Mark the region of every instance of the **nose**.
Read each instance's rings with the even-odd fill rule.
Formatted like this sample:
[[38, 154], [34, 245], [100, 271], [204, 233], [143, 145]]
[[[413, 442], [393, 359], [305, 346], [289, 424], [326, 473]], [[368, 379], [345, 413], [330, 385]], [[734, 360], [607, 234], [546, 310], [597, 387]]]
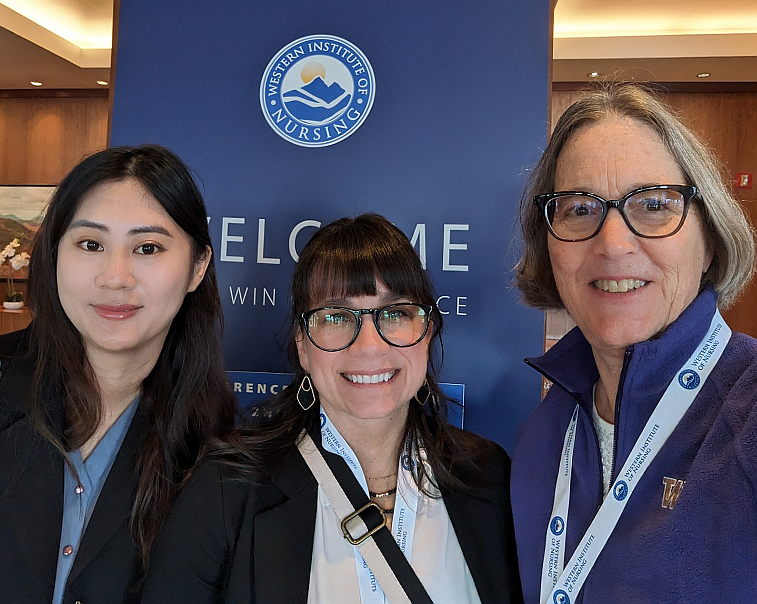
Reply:
[[349, 349], [354, 353], [374, 353], [386, 349], [389, 345], [381, 337], [373, 320], [373, 315], [367, 314], [362, 316], [362, 322], [360, 330], [356, 339]]
[[96, 278], [95, 283], [98, 287], [115, 290], [122, 289], [130, 289], [136, 286], [136, 279], [134, 275], [133, 266], [130, 253], [125, 253], [117, 251], [103, 253], [103, 263], [100, 271]]
[[620, 212], [617, 208], [610, 208], [607, 214], [604, 222], [598, 234], [593, 238], [595, 249], [597, 253], [611, 258], [618, 257], [635, 250], [637, 245], [637, 237], [629, 228]]

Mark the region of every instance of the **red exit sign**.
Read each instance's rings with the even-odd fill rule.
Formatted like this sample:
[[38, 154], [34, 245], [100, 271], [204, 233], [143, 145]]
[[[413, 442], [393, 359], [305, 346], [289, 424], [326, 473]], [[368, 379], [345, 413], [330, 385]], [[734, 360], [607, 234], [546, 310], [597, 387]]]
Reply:
[[752, 189], [752, 173], [737, 173], [735, 180], [735, 187], [743, 189]]

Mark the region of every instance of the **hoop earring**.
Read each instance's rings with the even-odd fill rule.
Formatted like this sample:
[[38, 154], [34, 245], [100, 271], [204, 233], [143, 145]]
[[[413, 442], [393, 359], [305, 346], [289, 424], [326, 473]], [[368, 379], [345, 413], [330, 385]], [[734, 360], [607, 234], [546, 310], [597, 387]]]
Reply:
[[307, 374], [303, 377], [296, 394], [296, 400], [303, 411], [307, 411], [312, 407], [316, 400], [316, 393], [309, 374]]
[[431, 399], [434, 404], [436, 403], [436, 396], [432, 392], [429, 386], [428, 382], [428, 378], [426, 378], [422, 386], [414, 396], [414, 400], [421, 406], [425, 406], [426, 403]]

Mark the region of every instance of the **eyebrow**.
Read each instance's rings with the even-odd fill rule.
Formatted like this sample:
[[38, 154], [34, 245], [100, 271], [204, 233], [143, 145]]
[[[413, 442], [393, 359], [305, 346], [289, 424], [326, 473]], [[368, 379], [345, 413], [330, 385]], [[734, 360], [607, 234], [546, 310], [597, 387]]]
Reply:
[[[165, 228], [158, 225], [145, 225], [133, 228], [128, 231], [128, 235], [133, 235], [149, 233], [158, 233], [172, 238], [172, 234]], [[103, 224], [84, 219], [80, 219], [71, 223], [68, 230], [79, 228], [90, 228], [104, 232], [110, 232], [110, 228]]]

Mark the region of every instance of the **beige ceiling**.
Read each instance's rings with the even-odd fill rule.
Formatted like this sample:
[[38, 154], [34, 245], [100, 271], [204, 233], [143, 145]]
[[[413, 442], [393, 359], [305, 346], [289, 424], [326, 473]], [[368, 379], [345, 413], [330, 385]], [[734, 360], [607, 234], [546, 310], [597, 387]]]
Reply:
[[554, 17], [553, 76], [554, 81], [590, 81], [589, 73], [598, 72], [600, 76], [615, 79], [634, 79], [662, 82], [685, 82], [702, 81], [696, 74], [709, 73], [708, 81], [731, 82], [757, 81], [757, 0], [557, 0]]
[[[557, 82], [590, 80], [589, 73], [598, 72], [600, 78], [631, 79], [665, 82], [703, 81], [696, 74], [710, 72], [708, 81], [731, 82], [757, 82], [757, 0], [557, 0], [554, 19], [553, 78]], [[96, 80], [108, 80], [113, 0], [0, 0], [0, 89], [29, 89], [31, 80], [43, 82], [45, 88], [97, 88]]]

